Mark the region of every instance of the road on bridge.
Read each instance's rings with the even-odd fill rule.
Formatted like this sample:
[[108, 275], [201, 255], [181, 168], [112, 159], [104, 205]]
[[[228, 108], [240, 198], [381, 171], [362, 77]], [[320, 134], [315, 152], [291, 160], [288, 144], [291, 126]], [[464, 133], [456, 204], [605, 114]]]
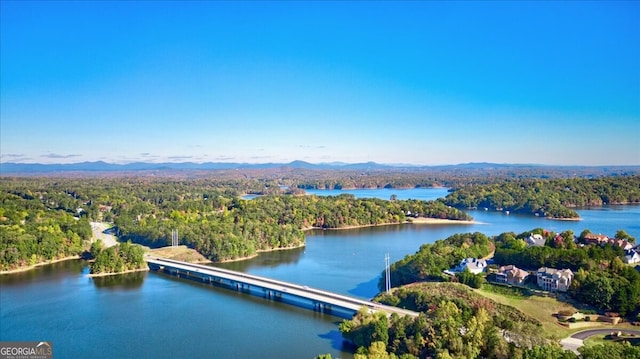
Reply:
[[343, 308], [354, 311], [358, 311], [361, 307], [366, 307], [374, 311], [381, 311], [390, 314], [394, 313], [402, 315], [418, 316], [419, 313], [401, 308], [386, 305], [327, 291], [313, 288], [306, 286], [249, 274], [216, 267], [173, 260], [162, 258], [156, 258], [146, 257], [147, 262], [164, 269], [170, 268], [176, 270], [186, 273], [204, 280], [215, 278], [221, 278], [234, 283], [241, 283], [250, 286], [261, 288], [285, 295], [299, 297], [317, 303], [321, 303]]

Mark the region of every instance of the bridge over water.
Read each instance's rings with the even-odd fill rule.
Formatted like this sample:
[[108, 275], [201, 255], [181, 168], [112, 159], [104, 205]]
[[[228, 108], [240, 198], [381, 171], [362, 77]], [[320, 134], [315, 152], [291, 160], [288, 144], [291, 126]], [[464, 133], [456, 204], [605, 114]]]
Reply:
[[221, 286], [279, 301], [347, 318], [351, 318], [359, 309], [365, 307], [372, 311], [379, 311], [390, 315], [394, 313], [401, 315], [419, 316], [417, 312], [391, 306], [384, 305], [370, 301], [297, 284], [210, 266], [185, 262], [162, 258], [147, 257], [146, 260], [151, 270], [164, 272], [184, 278]]

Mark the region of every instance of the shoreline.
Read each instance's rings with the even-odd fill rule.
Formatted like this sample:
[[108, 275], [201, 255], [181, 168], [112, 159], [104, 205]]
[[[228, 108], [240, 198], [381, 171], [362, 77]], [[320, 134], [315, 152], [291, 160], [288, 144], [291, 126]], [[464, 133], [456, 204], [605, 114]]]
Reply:
[[148, 271], [150, 270], [148, 266], [145, 261], [145, 268], [132, 269], [120, 272], [116, 272], [100, 273], [95, 274], [91, 273], [87, 274], [87, 277], [100, 277], [117, 275], [131, 273], [137, 272]]
[[289, 250], [294, 249], [301, 248], [306, 246], [306, 242], [304, 242], [297, 246], [287, 247], [281, 247], [270, 249], [257, 250], [256, 253], [249, 256], [242, 257], [230, 259], [226, 259], [221, 261], [213, 262], [214, 261], [209, 261], [209, 263], [227, 263], [241, 261], [251, 259], [256, 257], [260, 255], [260, 253], [272, 252], [277, 251]]
[[[392, 223], [372, 224], [348, 226], [337, 228], [332, 228], [310, 227], [302, 229], [303, 232], [314, 230], [325, 230], [336, 231], [372, 227], [411, 224], [439, 225], [454, 224], [482, 224], [481, 222], [465, 220], [458, 220], [421, 217], [416, 218], [411, 218], [402, 222]], [[225, 263], [241, 261], [251, 259], [256, 257], [263, 253], [283, 250], [287, 250], [300, 248], [306, 246], [306, 240], [299, 245], [290, 247], [257, 250], [254, 254], [248, 256], [218, 261], [213, 261], [209, 260], [196, 262], [201, 264], [214, 263]], [[29, 271], [38, 267], [68, 260], [79, 259], [83, 258], [79, 255], [38, 263], [32, 266], [18, 268], [6, 271], [0, 271], [0, 275], [7, 274], [11, 274]], [[109, 273], [89, 274], [90, 277], [112, 275], [148, 270], [148, 269], [139, 269], [116, 273]]]
[[466, 224], [470, 225], [475, 224], [484, 224], [473, 220], [463, 220], [445, 219], [437, 218], [420, 217], [416, 218], [413, 218], [404, 222], [410, 224]]
[[334, 231], [373, 227], [386, 226], [393, 225], [416, 224], [430, 224], [434, 225], [451, 224], [485, 224], [474, 220], [463, 220], [445, 219], [437, 218], [419, 217], [409, 219], [402, 222], [388, 223], [374, 224], [358, 225], [346, 226], [337, 228], [333, 228], [311, 227], [303, 229], [303, 231], [314, 230], [327, 230]]
[[9, 274], [19, 273], [29, 271], [35, 269], [39, 267], [70, 260], [79, 259], [83, 258], [79, 255], [75, 255], [77, 256], [72, 256], [51, 260], [44, 262], [40, 262], [33, 265], [24, 267], [20, 267], [15, 269], [0, 271], [0, 275]]
[[[413, 224], [436, 225], [461, 224], [469, 225], [476, 224], [484, 224], [484, 223], [471, 220], [459, 220], [435, 218], [419, 217], [397, 223], [391, 223], [373, 224], [348, 226], [337, 228], [308, 227], [301, 230], [304, 232], [315, 230], [324, 230], [335, 231], [357, 229], [362, 228], [383, 226]], [[254, 254], [247, 256], [217, 261], [205, 260], [207, 261], [192, 262], [195, 263], [203, 264], [226, 263], [237, 262], [252, 259], [257, 257], [262, 253], [294, 249], [301, 248], [306, 246], [306, 240], [299, 245], [290, 247], [283, 247], [257, 250]], [[193, 251], [198, 252], [193, 249]]]

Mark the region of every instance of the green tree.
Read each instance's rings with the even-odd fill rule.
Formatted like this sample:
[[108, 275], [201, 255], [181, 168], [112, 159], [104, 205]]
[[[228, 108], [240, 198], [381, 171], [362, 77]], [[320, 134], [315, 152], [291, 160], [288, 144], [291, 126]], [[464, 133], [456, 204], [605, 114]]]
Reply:
[[629, 242], [630, 243], [635, 243], [635, 238], [629, 235], [626, 231], [622, 230], [618, 230], [615, 235], [615, 237], [616, 239], [625, 240]]
[[610, 303], [614, 293], [614, 290], [611, 279], [605, 274], [594, 271], [590, 271], [581, 286], [580, 285], [581, 290], [578, 297], [581, 301], [592, 304], [601, 309], [609, 309]]
[[556, 344], [545, 344], [547, 345], [542, 345], [524, 349], [522, 358], [525, 359], [577, 359], [576, 354], [570, 351], [564, 349]]
[[434, 343], [436, 350], [447, 351], [452, 355], [462, 355], [464, 351], [464, 346], [463, 339], [460, 334], [460, 328], [462, 327], [461, 312], [454, 302], [448, 301], [441, 301], [434, 313], [433, 327], [438, 336], [434, 339]]
[[640, 346], [632, 346], [627, 342], [623, 343], [607, 343], [599, 345], [585, 346], [578, 348], [581, 359], [623, 359], [640, 358]]
[[94, 260], [103, 249], [104, 247], [102, 240], [98, 239], [92, 243], [89, 251], [91, 258], [94, 258]]

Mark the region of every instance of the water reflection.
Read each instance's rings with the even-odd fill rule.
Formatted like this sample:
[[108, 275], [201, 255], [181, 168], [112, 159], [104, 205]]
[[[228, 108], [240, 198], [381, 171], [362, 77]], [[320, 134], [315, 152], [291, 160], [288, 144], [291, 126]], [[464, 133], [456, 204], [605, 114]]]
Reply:
[[[342, 351], [346, 351], [351, 352], [358, 348], [356, 348], [349, 342], [344, 339], [341, 334], [339, 330], [332, 330], [326, 333], [317, 336], [323, 339], [330, 341], [331, 348]], [[337, 322], [335, 323], [336, 327], [341, 323]]]
[[370, 294], [378, 291], [378, 284], [381, 278], [382, 277], [376, 277], [369, 281], [363, 282], [358, 284], [352, 289], [348, 290], [349, 294], [365, 298], [371, 295]]
[[137, 289], [142, 286], [147, 275], [147, 272], [135, 272], [133, 273], [129, 273], [116, 275], [112, 275], [96, 277], [92, 277], [91, 280], [97, 288], [103, 289], [116, 290], [121, 290], [123, 289], [128, 290]]
[[0, 285], [22, 285], [26, 282], [41, 281], [49, 281], [63, 278], [69, 275], [78, 274], [82, 274], [85, 269], [87, 262], [83, 260], [77, 260], [73, 259], [36, 267], [36, 268], [27, 271], [8, 274], [0, 275]]
[[305, 251], [304, 246], [299, 248], [260, 253], [257, 257], [247, 260], [234, 262], [220, 263], [216, 263], [215, 266], [232, 270], [244, 272], [251, 267], [267, 267], [274, 268], [282, 265], [293, 264], [297, 264], [300, 260]]

